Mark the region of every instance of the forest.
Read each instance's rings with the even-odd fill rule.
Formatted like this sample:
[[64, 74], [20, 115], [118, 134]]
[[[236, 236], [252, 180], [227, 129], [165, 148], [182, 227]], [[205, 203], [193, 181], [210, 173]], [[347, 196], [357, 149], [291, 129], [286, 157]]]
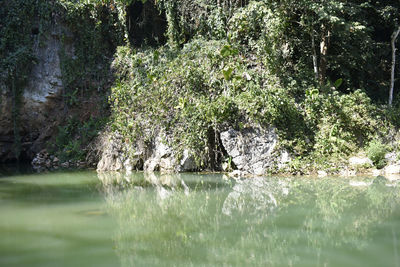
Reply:
[[[336, 170], [353, 155], [367, 154], [379, 169], [385, 165], [384, 153], [399, 150], [400, 104], [399, 94], [400, 82], [400, 2], [396, 0], [379, 1], [373, 0], [282, 0], [278, 1], [266, 0], [255, 1], [239, 0], [36, 0], [0, 1], [0, 101], [8, 97], [12, 107], [12, 122], [13, 148], [16, 158], [20, 157], [26, 133], [20, 118], [24, 89], [29, 82], [31, 70], [37, 62], [34, 51], [36, 45], [52, 35], [52, 29], [58, 28], [61, 45], [59, 53], [63, 87], [59, 104], [62, 108], [55, 132], [42, 147], [61, 160], [87, 160], [89, 154], [98, 161], [100, 153], [93, 144], [102, 133], [117, 134], [129, 149], [123, 153], [133, 155], [139, 141], [147, 145], [153, 143], [161, 131], [165, 133], [169, 144], [180, 159], [186, 150], [193, 156], [198, 170], [220, 170], [223, 163], [232, 163], [221, 143], [220, 134], [228, 128], [243, 129], [256, 125], [266, 128], [273, 126], [279, 138], [278, 148], [289, 152], [292, 160], [284, 171], [305, 173], [317, 169]], [[94, 105], [89, 109], [88, 101]]]

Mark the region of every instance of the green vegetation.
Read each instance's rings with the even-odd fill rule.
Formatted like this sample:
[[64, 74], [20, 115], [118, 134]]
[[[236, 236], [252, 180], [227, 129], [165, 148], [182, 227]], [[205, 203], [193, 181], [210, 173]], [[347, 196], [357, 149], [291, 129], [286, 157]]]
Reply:
[[[264, 127], [275, 126], [280, 137], [280, 146], [288, 150], [300, 162], [309, 162], [306, 168], [334, 167], [346, 160], [348, 156], [366, 148], [371, 140], [377, 140], [399, 125], [398, 98], [391, 109], [385, 106], [390, 85], [391, 35], [400, 23], [400, 4], [395, 0], [380, 2], [367, 0], [359, 1], [326, 1], [294, 0], [274, 1], [178, 0], [145, 1], [127, 0], [105, 0], [75, 1], [60, 0], [40, 3], [52, 12], [43, 17], [44, 21], [56, 20], [68, 29], [63, 36], [63, 50], [61, 54], [61, 64], [65, 89], [63, 101], [68, 108], [81, 108], [85, 100], [97, 94], [102, 101], [108, 97], [111, 108], [110, 130], [121, 133], [126, 142], [134, 144], [139, 138], [150, 143], [161, 129], [172, 137], [174, 149], [180, 154], [186, 148], [194, 155], [200, 167], [208, 167], [212, 162], [211, 155], [224, 156], [218, 138], [220, 132], [231, 126], [238, 129], [257, 123]], [[61, 126], [56, 147], [61, 151], [69, 151], [68, 147], [84, 147], [70, 142], [77, 138], [69, 126]], [[18, 46], [29, 48], [30, 40], [11, 45], [12, 49], [5, 49], [12, 35], [7, 35], [2, 44], [1, 51], [19, 51]], [[10, 13], [12, 19], [24, 18], [32, 15]], [[303, 168], [295, 160], [291, 168]], [[162, 39], [156, 28], [165, 29]], [[111, 76], [110, 67], [113, 58], [112, 70], [115, 77]], [[1, 33], [11, 27], [8, 23]], [[105, 109], [107, 103], [100, 101]], [[27, 7], [35, 4], [26, 2]], [[111, 93], [105, 90], [111, 86]], [[15, 5], [24, 1], [14, 1]], [[395, 77], [400, 78], [397, 70]]]
[[386, 164], [385, 154], [388, 152], [388, 147], [380, 142], [375, 140], [373, 140], [369, 145], [367, 149], [367, 154], [369, 159], [371, 159], [375, 166], [379, 169], [383, 168]]
[[68, 106], [79, 105], [85, 98], [89, 98], [94, 93], [100, 93], [104, 94], [104, 88], [109, 86], [110, 75], [109, 66], [116, 46], [122, 43], [122, 27], [118, 19], [118, 13], [108, 8], [104, 5], [93, 3], [89, 1], [84, 2], [68, 1], [60, 1], [59, 8], [63, 14], [61, 23], [65, 24], [68, 28], [64, 32], [62, 38], [63, 48], [61, 54], [61, 65], [63, 84], [65, 88], [64, 97]]
[[58, 134], [55, 140], [54, 144], [48, 147], [49, 151], [57, 156], [61, 161], [74, 160], [74, 161], [85, 160], [87, 149], [86, 149], [90, 143], [98, 134], [98, 133], [106, 123], [105, 119], [90, 119], [84, 123], [76, 118], [73, 118], [67, 121], [66, 125], [58, 127]]
[[[313, 1], [249, 1], [238, 1], [236, 6], [223, 1], [203, 1], [195, 2], [182, 0], [177, 4], [172, 1], [160, 1], [158, 7], [165, 13], [168, 24], [168, 44], [160, 47], [120, 47], [116, 54], [114, 63], [117, 79], [110, 98], [112, 109], [112, 130], [122, 133], [130, 143], [145, 135], [150, 141], [161, 127], [174, 137], [175, 150], [180, 151], [187, 148], [205, 165], [209, 164], [208, 150], [219, 150], [218, 144], [209, 142], [210, 130], [217, 134], [229, 125], [239, 129], [252, 121], [266, 127], [273, 124], [277, 129], [283, 146], [303, 162], [310, 162], [307, 168], [334, 167], [347, 160], [348, 156], [361, 150], [372, 140], [386, 134], [399, 119], [398, 114], [379, 104], [386, 99], [389, 86], [388, 72], [375, 67], [381, 65], [388, 71], [388, 63], [376, 54], [388, 55], [390, 35], [399, 19], [398, 13], [399, 5], [394, 3], [380, 4], [332, 1], [317, 4]], [[384, 29], [378, 21], [387, 23]]]

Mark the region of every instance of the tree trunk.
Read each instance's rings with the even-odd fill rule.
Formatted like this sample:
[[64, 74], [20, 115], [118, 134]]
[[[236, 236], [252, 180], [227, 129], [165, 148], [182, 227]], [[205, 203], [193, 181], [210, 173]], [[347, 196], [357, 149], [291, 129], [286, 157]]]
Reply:
[[400, 32], [400, 26], [393, 32], [391, 40], [392, 54], [391, 76], [390, 88], [389, 93], [389, 100], [388, 102], [389, 106], [392, 106], [393, 98], [393, 94], [395, 78], [395, 72], [396, 54], [396, 50], [395, 43], [398, 36]]
[[312, 56], [313, 62], [313, 66], [315, 78], [316, 82], [317, 81], [319, 77], [318, 66], [318, 62], [317, 53], [315, 47], [315, 41], [314, 30], [312, 26], [311, 31], [311, 39], [312, 51], [313, 55]]
[[320, 85], [324, 85], [325, 83], [326, 78], [327, 62], [328, 46], [329, 48], [330, 35], [331, 33], [329, 29], [325, 30], [323, 30], [323, 34], [322, 39], [320, 45], [320, 56], [319, 73], [319, 77]]

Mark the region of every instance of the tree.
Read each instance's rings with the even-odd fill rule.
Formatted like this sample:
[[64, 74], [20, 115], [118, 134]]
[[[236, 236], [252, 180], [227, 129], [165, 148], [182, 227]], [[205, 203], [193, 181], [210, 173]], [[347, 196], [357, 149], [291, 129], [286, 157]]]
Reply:
[[393, 101], [393, 94], [395, 78], [395, 72], [396, 54], [396, 50], [395, 43], [400, 32], [400, 26], [398, 26], [398, 27], [393, 33], [391, 39], [392, 56], [391, 73], [391, 78], [389, 94], [389, 106], [391, 106]]

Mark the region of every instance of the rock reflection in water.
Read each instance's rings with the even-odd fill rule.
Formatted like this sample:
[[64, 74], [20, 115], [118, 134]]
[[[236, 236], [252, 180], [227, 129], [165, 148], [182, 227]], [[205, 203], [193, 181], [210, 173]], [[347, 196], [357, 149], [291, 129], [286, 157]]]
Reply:
[[197, 183], [183, 175], [157, 176], [139, 174], [140, 177], [120, 178], [124, 181], [142, 181], [127, 185], [124, 190], [114, 184], [105, 184], [105, 194], [110, 211], [117, 220], [119, 226], [114, 237], [116, 248], [123, 266], [263, 266], [344, 266], [348, 265], [369, 266], [394, 266], [400, 264], [395, 252], [399, 251], [396, 241], [400, 236], [400, 196], [398, 183], [388, 187], [385, 179], [381, 177], [375, 180], [364, 179], [365, 186], [352, 186], [347, 179], [258, 178], [236, 181], [224, 181], [219, 177], [219, 182], [210, 187], [205, 186], [203, 180], [207, 180], [207, 176], [199, 176]]
[[262, 177], [254, 177], [256, 178], [242, 180], [238, 180], [234, 187], [232, 188], [232, 192], [228, 195], [223, 205], [222, 213], [226, 215], [231, 215], [234, 213], [245, 214], [243, 213], [252, 214], [258, 216], [265, 217], [278, 206], [278, 200], [280, 201], [283, 197], [289, 195], [289, 189], [287, 181], [276, 179], [266, 179]]

